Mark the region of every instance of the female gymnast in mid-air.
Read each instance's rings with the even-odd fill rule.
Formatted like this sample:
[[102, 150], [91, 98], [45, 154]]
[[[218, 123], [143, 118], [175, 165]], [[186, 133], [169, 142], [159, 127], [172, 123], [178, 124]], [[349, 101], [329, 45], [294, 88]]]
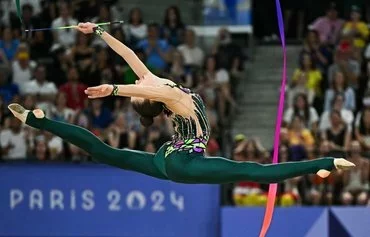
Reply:
[[328, 176], [332, 170], [337, 169], [341, 170], [351, 168], [354, 164], [342, 158], [335, 158], [327, 157], [309, 161], [263, 165], [252, 162], [236, 162], [223, 158], [205, 157], [204, 154], [210, 134], [210, 128], [203, 102], [199, 95], [169, 80], [160, 78], [152, 74], [130, 49], [99, 27], [92, 23], [81, 23], [75, 28], [86, 34], [94, 33], [100, 36], [113, 50], [124, 58], [139, 78], [134, 85], [112, 85], [104, 84], [99, 86], [87, 88], [85, 92], [90, 99], [112, 96], [120, 96], [131, 97], [132, 105], [141, 116], [140, 120], [143, 125], [148, 126], [153, 122], [153, 118], [164, 112], [172, 121], [176, 132], [172, 140], [164, 144], [156, 154], [126, 149], [116, 149], [108, 146], [86, 129], [70, 124], [54, 121], [46, 118], [42, 110], [38, 109], [31, 111], [24, 109], [20, 104], [12, 104], [8, 106], [15, 117], [32, 127], [50, 132], [86, 151], [95, 159], [100, 162], [123, 169], [137, 172], [157, 178], [181, 183], [196, 184], [217, 184], [241, 181], [250, 181], [262, 183], [277, 183], [287, 179], [308, 174], [316, 174], [324, 178]]

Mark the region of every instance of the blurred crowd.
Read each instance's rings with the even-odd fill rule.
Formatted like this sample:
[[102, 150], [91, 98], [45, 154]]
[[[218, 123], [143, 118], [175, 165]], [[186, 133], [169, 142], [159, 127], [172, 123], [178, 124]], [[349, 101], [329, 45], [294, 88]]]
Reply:
[[[299, 55], [297, 66], [290, 80], [290, 84], [287, 90], [287, 104], [280, 136], [279, 162], [311, 160], [320, 157], [345, 157], [357, 165], [355, 169], [345, 172], [335, 172], [326, 179], [322, 179], [315, 175], [292, 179], [280, 186], [279, 205], [286, 206], [303, 204], [312, 205], [368, 205], [369, 201], [370, 117], [370, 34], [369, 27], [363, 18], [363, 8], [355, 5], [351, 6], [349, 18], [343, 19], [336, 6], [333, 2], [327, 9], [324, 15], [310, 24]], [[240, 135], [236, 137], [234, 156], [234, 160], [265, 162], [269, 162], [271, 158], [270, 152], [259, 145], [258, 139], [247, 139]], [[234, 202], [238, 205], [264, 205], [266, 201], [266, 194], [267, 186], [249, 182], [243, 182], [235, 185], [232, 195]]]
[[157, 117], [153, 125], [146, 129], [141, 126], [137, 115], [132, 109], [129, 99], [122, 97], [111, 97], [102, 99], [88, 100], [84, 93], [85, 88], [105, 83], [126, 84], [134, 84], [137, 77], [122, 58], [111, 50], [99, 37], [92, 35], [85, 35], [73, 29], [50, 31], [24, 32], [24, 29], [31, 29], [75, 25], [79, 22], [106, 22], [120, 20], [125, 20], [126, 24], [114, 24], [102, 27], [108, 32], [134, 50], [137, 55], [155, 74], [172, 80], [201, 94], [205, 102], [212, 129], [212, 133], [207, 152], [210, 156], [222, 153], [222, 131], [230, 125], [230, 115], [236, 107], [234, 92], [243, 72], [243, 57], [241, 48], [233, 42], [230, 33], [225, 29], [221, 29], [209, 53], [200, 46], [196, 33], [183, 22], [179, 9], [175, 6], [169, 6], [163, 14], [163, 22], [159, 23], [146, 22], [139, 8], [130, 9], [126, 19], [122, 19], [123, 15], [118, 9], [115, 1], [102, 1], [22, 0], [21, 4], [23, 25], [16, 14], [15, 1], [5, 0], [0, 2], [1, 13], [0, 18], [0, 127], [1, 160], [28, 160], [85, 161], [90, 159], [83, 151], [53, 135], [43, 131], [37, 131], [21, 123], [10, 115], [7, 109], [7, 104], [17, 102], [29, 109], [40, 108], [44, 110], [48, 118], [85, 127], [111, 146], [118, 148], [138, 149], [153, 152], [172, 137], [172, 124], [163, 116]]

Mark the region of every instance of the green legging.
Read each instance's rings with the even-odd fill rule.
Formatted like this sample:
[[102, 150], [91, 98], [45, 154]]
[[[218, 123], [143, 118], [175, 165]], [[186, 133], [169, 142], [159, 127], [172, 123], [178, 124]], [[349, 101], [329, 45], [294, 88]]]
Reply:
[[252, 162], [237, 162], [222, 158], [207, 158], [200, 154], [194, 153], [190, 154], [184, 151], [175, 151], [165, 158], [164, 153], [167, 145], [165, 145], [155, 154], [125, 149], [116, 149], [108, 146], [86, 129], [73, 125], [65, 123], [53, 121], [46, 118], [37, 119], [31, 111], [27, 118], [26, 124], [36, 128], [50, 132], [73, 144], [89, 153], [94, 159], [102, 163], [128, 170], [134, 171], [161, 179], [171, 180], [175, 182], [199, 184], [199, 183], [216, 184], [227, 183], [241, 181], [252, 181], [262, 183], [277, 183], [293, 177], [309, 174], [313, 174], [321, 169], [332, 170], [334, 167], [333, 158], [322, 158], [311, 161], [282, 163], [278, 164], [264, 165]]

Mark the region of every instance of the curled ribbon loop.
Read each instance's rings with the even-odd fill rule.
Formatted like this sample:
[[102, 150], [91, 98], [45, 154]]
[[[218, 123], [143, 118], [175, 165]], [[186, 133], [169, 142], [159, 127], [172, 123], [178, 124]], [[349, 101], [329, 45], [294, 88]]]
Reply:
[[[277, 16], [279, 28], [281, 43], [283, 51], [283, 66], [282, 81], [281, 85], [279, 102], [275, 127], [274, 144], [273, 156], [272, 163], [278, 163], [278, 159], [280, 138], [280, 130], [282, 119], [284, 107], [285, 98], [286, 76], [286, 49], [284, 24], [280, 2], [279, 0], [276, 0], [276, 4]], [[268, 198], [264, 218], [259, 237], [265, 237], [270, 226], [273, 215], [274, 210], [274, 206], [276, 198], [277, 188], [277, 184], [269, 184]]]

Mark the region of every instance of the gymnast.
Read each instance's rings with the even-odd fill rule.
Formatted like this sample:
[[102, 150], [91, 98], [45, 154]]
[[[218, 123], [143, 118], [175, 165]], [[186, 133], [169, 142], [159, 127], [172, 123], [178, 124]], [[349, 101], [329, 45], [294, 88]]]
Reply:
[[89, 99], [99, 98], [109, 96], [120, 96], [131, 97], [132, 106], [140, 116], [141, 123], [145, 126], [151, 125], [153, 118], [164, 112], [173, 122], [175, 133], [171, 141], [164, 144], [156, 154], [126, 149], [116, 149], [108, 146], [86, 129], [70, 124], [54, 121], [46, 118], [43, 111], [39, 109], [27, 110], [18, 104], [10, 104], [8, 107], [16, 118], [32, 127], [50, 132], [88, 152], [96, 161], [126, 170], [134, 171], [160, 179], [189, 184], [217, 184], [244, 181], [250, 181], [262, 183], [278, 183], [291, 178], [308, 174], [316, 174], [321, 177], [325, 178], [335, 169], [343, 170], [351, 168], [354, 164], [342, 158], [326, 157], [308, 161], [264, 165], [252, 162], [238, 162], [223, 158], [213, 157], [205, 157], [204, 154], [210, 134], [210, 128], [203, 101], [199, 95], [167, 79], [160, 78], [152, 74], [148, 69], [137, 57], [132, 50], [106, 32], [99, 26], [89, 22], [79, 24], [76, 29], [86, 34], [94, 33], [99, 36], [118, 54], [124, 58], [139, 78], [134, 85], [114, 85], [104, 84], [99, 86], [87, 88], [85, 92]]

